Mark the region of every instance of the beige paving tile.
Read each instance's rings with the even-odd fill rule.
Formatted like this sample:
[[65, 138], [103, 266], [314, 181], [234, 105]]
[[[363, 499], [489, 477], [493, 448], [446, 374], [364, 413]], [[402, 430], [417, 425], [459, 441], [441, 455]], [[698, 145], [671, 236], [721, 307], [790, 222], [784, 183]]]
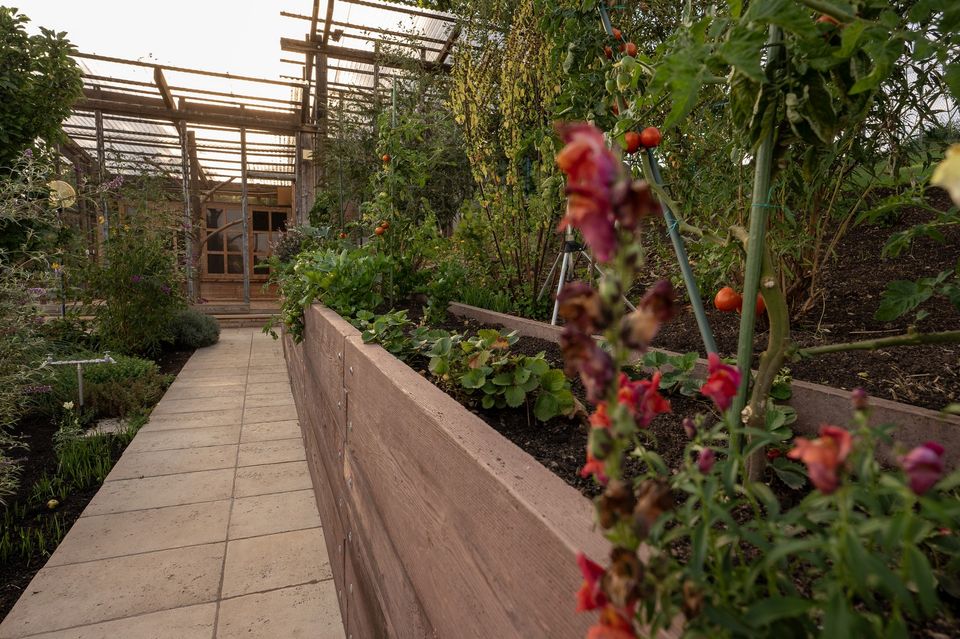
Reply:
[[164, 396], [163, 400], [177, 400], [201, 398], [222, 397], [233, 397], [242, 398], [246, 387], [244, 384], [227, 384], [223, 385], [210, 385], [196, 386], [184, 385], [170, 388]]
[[326, 555], [323, 534], [319, 527], [306, 530], [287, 532], [232, 541], [228, 542], [223, 577], [222, 596], [225, 598], [332, 578], [332, 573]]
[[140, 431], [145, 432], [173, 429], [198, 428], [213, 426], [224, 426], [240, 424], [242, 420], [242, 410], [239, 406], [234, 409], [217, 411], [175, 414], [171, 414], [151, 416], [150, 420]]
[[266, 362], [262, 361], [251, 361], [249, 365], [249, 374], [264, 374], [279, 373], [286, 374], [287, 370], [285, 362], [281, 361]]
[[129, 451], [137, 452], [154, 451], [234, 444], [238, 443], [241, 429], [240, 425], [232, 426], [211, 426], [200, 428], [170, 429], [164, 430], [140, 431], [128, 447]]
[[245, 384], [247, 377], [242, 371], [228, 376], [194, 379], [189, 379], [186, 377], [179, 377], [171, 384], [170, 388], [193, 387], [208, 386], [213, 387], [231, 385]]
[[63, 566], [44, 567], [33, 579], [21, 598], [0, 627], [0, 638], [45, 632], [178, 607], [214, 601], [217, 596], [225, 544], [218, 543], [188, 548], [163, 551]]
[[231, 507], [230, 499], [216, 502], [167, 507], [140, 511], [82, 517], [75, 522], [67, 536], [50, 559], [46, 565], [59, 565], [188, 546], [213, 543], [225, 540]]
[[292, 462], [245, 467], [236, 469], [236, 479], [234, 489], [234, 497], [243, 497], [273, 493], [307, 489], [311, 487], [311, 482], [307, 465], [305, 461]]
[[289, 378], [286, 372], [279, 373], [269, 373], [251, 372], [246, 379], [247, 384], [274, 383], [289, 383]]
[[302, 432], [298, 421], [294, 420], [288, 420], [286, 421], [260, 423], [246, 423], [242, 426], [241, 433], [241, 443], [279, 439], [286, 439], [302, 437]]
[[257, 423], [298, 419], [298, 414], [294, 405], [288, 405], [284, 406], [277, 406], [253, 408], [244, 408], [243, 419], [244, 423]]
[[215, 378], [220, 379], [236, 377], [247, 373], [247, 361], [240, 361], [235, 364], [229, 364], [216, 368], [197, 368], [193, 369], [185, 368], [178, 374], [178, 378], [182, 381], [198, 380], [208, 378]]
[[294, 439], [273, 440], [260, 442], [243, 443], [239, 445], [238, 466], [248, 466], [305, 460], [306, 459], [304, 446], [302, 438], [298, 437]]
[[49, 633], [31, 636], [31, 639], [204, 639], [211, 639], [217, 614], [217, 607], [215, 603], [206, 603], [157, 612]]
[[230, 539], [256, 536], [321, 526], [314, 494], [312, 490], [303, 490], [242, 498], [234, 500], [228, 534]]
[[163, 399], [154, 409], [151, 415], [158, 416], [163, 415], [226, 410], [235, 408], [243, 404], [242, 396], [229, 396], [224, 396], [189, 399]]
[[[85, 509], [83, 515], [88, 516], [213, 501], [231, 498], [234, 476], [234, 469], [224, 469], [136, 479], [129, 479], [106, 482]], [[277, 478], [276, 483], [283, 483]]]
[[251, 384], [249, 387], [249, 392], [257, 394], [291, 393], [291, 384], [286, 380], [282, 382]]
[[[294, 400], [291, 391], [289, 390], [267, 394], [260, 394], [246, 395], [244, 402], [244, 407], [249, 408], [294, 405]], [[255, 387], [251, 389], [259, 393], [259, 389]]]
[[144, 452], [126, 451], [107, 477], [107, 481], [173, 474], [229, 468], [233, 468], [236, 463], [238, 445], [223, 445], [194, 448]]
[[294, 639], [341, 639], [345, 636], [333, 580], [238, 597], [223, 601], [220, 606], [217, 639], [273, 639], [277, 638]]

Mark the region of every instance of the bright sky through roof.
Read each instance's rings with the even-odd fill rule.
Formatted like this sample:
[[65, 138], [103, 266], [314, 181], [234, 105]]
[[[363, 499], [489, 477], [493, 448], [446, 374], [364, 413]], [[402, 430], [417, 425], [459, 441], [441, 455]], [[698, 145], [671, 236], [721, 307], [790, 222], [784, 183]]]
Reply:
[[249, 0], [166, 0], [162, 2], [146, 2], [142, 0], [19, 0], [13, 4], [31, 19], [32, 31], [41, 26], [67, 32], [70, 39], [81, 51], [136, 60], [277, 79], [283, 73], [299, 73], [295, 66], [280, 63], [280, 35], [302, 37], [308, 28], [278, 15], [282, 9], [310, 12], [309, 2], [295, 0], [289, 3]]

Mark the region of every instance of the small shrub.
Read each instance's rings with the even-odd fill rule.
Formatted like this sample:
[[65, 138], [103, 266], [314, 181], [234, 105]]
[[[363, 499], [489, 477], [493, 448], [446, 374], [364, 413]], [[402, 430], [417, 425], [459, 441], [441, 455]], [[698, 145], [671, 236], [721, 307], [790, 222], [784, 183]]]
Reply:
[[[169, 384], [170, 376], [162, 375], [157, 364], [149, 360], [113, 354], [116, 364], [97, 364], [84, 366], [84, 419], [92, 419], [110, 417], [125, 417], [143, 412], [158, 401]], [[53, 369], [49, 383], [53, 390], [44, 395], [44, 412], [54, 412], [66, 402], [77, 402], [77, 376], [75, 367], [66, 366]], [[84, 354], [76, 357], [85, 358], [91, 354]]]
[[183, 349], [195, 349], [210, 346], [218, 342], [220, 331], [220, 326], [215, 318], [194, 309], [185, 309], [178, 312], [174, 317], [169, 328], [174, 346]]

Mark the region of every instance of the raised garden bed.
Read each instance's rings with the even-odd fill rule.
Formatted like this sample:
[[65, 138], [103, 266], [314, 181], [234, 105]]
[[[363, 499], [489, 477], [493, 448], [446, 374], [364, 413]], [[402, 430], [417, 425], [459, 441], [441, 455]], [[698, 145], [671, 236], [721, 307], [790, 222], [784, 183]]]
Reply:
[[[932, 410], [879, 398], [871, 397], [872, 422], [898, 424], [894, 434], [895, 440], [910, 448], [931, 440], [941, 443], [946, 449], [945, 462], [950, 469], [960, 466], [960, 417], [948, 415]], [[798, 419], [792, 426], [799, 435], [814, 436], [822, 423], [846, 424], [849, 419], [850, 409], [849, 391], [794, 379], [791, 385], [793, 396], [788, 403], [797, 409]], [[502, 326], [523, 335], [554, 342], [558, 341], [562, 328], [545, 323], [457, 303], [452, 303], [449, 310], [456, 315], [469, 318], [490, 326]], [[894, 462], [890, 449], [881, 449], [880, 454], [885, 461]], [[706, 361], [701, 359], [697, 365], [700, 373], [706, 371]]]
[[582, 637], [591, 622], [589, 615], [576, 615], [573, 595], [582, 580], [574, 556], [581, 550], [592, 556], [605, 556], [607, 544], [594, 529], [591, 502], [423, 377], [378, 346], [364, 344], [358, 331], [329, 309], [314, 305], [305, 312], [305, 339], [299, 346], [285, 336], [284, 346], [341, 607], [348, 633], [356, 637], [407, 636], [459, 636]]

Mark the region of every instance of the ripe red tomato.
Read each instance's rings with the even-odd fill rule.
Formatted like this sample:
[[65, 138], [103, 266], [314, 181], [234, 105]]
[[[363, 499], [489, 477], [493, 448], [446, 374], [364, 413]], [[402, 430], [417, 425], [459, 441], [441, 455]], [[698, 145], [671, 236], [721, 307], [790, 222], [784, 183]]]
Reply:
[[765, 302], [762, 295], [758, 293], [755, 307], [756, 315], [760, 315], [766, 310]]
[[624, 51], [628, 56], [632, 57], [636, 57], [638, 49], [636, 45], [632, 42], [628, 42], [623, 46], [625, 47]]
[[646, 127], [641, 133], [641, 142], [645, 148], [650, 148], [657, 147], [661, 143], [662, 137], [658, 128], [654, 127]]
[[767, 451], [766, 455], [769, 460], [774, 460], [782, 455], [782, 451], [780, 449], [772, 448]]
[[715, 307], [722, 312], [731, 312], [738, 309], [742, 306], [742, 296], [730, 287], [722, 287], [717, 293], [714, 300]]
[[611, 47], [609, 46], [605, 46], [604, 49], [604, 54], [607, 59], [612, 59], [613, 55], [613, 51]]
[[612, 28], [612, 32], [613, 36], [616, 40], [622, 40], [623, 38], [621, 30], [617, 28]]
[[380, 225], [384, 230], [389, 229], [390, 225], [390, 222], [388, 221], [383, 221]]
[[386, 229], [380, 226], [379, 226], [375, 229], [374, 233], [378, 236], [382, 236], [384, 233]]
[[634, 131], [628, 131], [625, 135], [626, 152], [630, 154], [635, 153], [641, 146], [641, 135]]
[[339, 234], [340, 239], [345, 239], [349, 236], [347, 234], [342, 232], [342, 233]]
[[382, 161], [385, 163], [389, 163], [391, 159], [391, 156], [388, 154], [384, 154], [382, 157]]

